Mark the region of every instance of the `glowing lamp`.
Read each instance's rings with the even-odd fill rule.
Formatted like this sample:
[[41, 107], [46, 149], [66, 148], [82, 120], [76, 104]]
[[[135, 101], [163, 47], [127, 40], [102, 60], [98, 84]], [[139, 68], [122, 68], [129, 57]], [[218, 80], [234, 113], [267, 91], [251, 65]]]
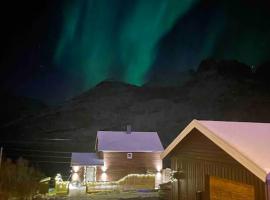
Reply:
[[74, 166], [72, 167], [73, 171], [73, 172], [77, 173], [79, 171], [80, 167], [78, 166]]
[[160, 172], [162, 168], [160, 165], [157, 165], [156, 168], [157, 172]]
[[103, 181], [107, 181], [107, 175], [104, 171], [101, 175], [101, 180]]
[[106, 172], [107, 168], [104, 166], [101, 167], [102, 172]]
[[73, 173], [72, 176], [72, 181], [79, 181], [79, 177], [78, 173]]

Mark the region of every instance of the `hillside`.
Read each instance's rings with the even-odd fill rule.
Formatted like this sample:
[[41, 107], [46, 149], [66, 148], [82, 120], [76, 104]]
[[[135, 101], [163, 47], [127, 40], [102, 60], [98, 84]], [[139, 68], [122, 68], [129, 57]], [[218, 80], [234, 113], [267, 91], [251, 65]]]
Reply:
[[[163, 86], [159, 84], [147, 84], [141, 87], [134, 86], [118, 82], [107, 81], [99, 84], [94, 88], [68, 101], [57, 107], [45, 108], [35, 114], [29, 115], [5, 126], [1, 126], [1, 136], [5, 141], [17, 139], [18, 142], [10, 143], [5, 144], [8, 153], [14, 155], [14, 151], [7, 149], [24, 148], [59, 151], [94, 151], [95, 136], [98, 130], [124, 130], [127, 124], [131, 124], [133, 130], [140, 131], [158, 131], [165, 148], [192, 119], [243, 121], [247, 121], [270, 122], [270, 116], [268, 112], [270, 109], [270, 92], [268, 78], [263, 78], [268, 69], [265, 65], [257, 67], [257, 71], [243, 64], [233, 61], [223, 61], [205, 60], [199, 67], [197, 72], [189, 73], [189, 79], [180, 85], [168, 86]], [[55, 158], [59, 161], [69, 161], [69, 158]]]
[[1, 113], [0, 120], [0, 125], [3, 126], [8, 124], [12, 122], [30, 115], [36, 113], [36, 112], [46, 108], [48, 107], [45, 104], [38, 100], [26, 97], [20, 96], [15, 96], [5, 90], [4, 89], [0, 88], [0, 97], [1, 101], [0, 108]]

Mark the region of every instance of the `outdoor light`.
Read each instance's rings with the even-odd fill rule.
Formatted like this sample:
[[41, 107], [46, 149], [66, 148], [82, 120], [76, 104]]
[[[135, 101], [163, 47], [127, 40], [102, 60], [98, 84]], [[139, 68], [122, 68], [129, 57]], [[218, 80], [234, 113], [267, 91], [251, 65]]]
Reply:
[[161, 173], [159, 172], [157, 172], [156, 175], [157, 178], [161, 178]]
[[80, 167], [78, 166], [74, 166], [72, 167], [73, 171], [73, 172], [77, 173], [79, 171]]
[[79, 180], [79, 176], [78, 173], [73, 173], [72, 176], [72, 181], [78, 181]]
[[107, 181], [107, 175], [104, 171], [101, 175], [101, 180], [103, 181]]
[[157, 172], [155, 176], [155, 189], [158, 189], [159, 188], [159, 184], [163, 183], [162, 182], [162, 176], [160, 172]]
[[102, 172], [106, 172], [107, 168], [104, 166], [101, 167]]
[[156, 169], [158, 173], [159, 172], [160, 172], [162, 168], [160, 165], [157, 165]]

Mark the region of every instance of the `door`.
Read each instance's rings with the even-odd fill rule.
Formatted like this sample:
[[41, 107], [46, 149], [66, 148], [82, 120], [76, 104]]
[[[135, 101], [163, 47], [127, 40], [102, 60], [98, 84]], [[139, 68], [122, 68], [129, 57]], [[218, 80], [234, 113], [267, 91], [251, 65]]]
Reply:
[[254, 186], [226, 179], [223, 179], [218, 177], [210, 176], [208, 182], [209, 180], [209, 194], [210, 200], [229, 200], [227, 199], [234, 200], [254, 200], [255, 198]]
[[96, 180], [96, 167], [94, 166], [88, 166], [86, 167], [85, 180], [87, 182], [95, 182]]

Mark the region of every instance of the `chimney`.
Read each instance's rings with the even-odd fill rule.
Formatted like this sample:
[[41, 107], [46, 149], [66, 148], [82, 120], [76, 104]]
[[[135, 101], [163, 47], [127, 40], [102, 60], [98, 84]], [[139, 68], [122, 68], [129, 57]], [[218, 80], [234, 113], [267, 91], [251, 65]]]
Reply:
[[126, 132], [128, 133], [126, 134], [131, 134], [131, 125], [127, 125], [127, 127], [125, 128], [127, 128]]

